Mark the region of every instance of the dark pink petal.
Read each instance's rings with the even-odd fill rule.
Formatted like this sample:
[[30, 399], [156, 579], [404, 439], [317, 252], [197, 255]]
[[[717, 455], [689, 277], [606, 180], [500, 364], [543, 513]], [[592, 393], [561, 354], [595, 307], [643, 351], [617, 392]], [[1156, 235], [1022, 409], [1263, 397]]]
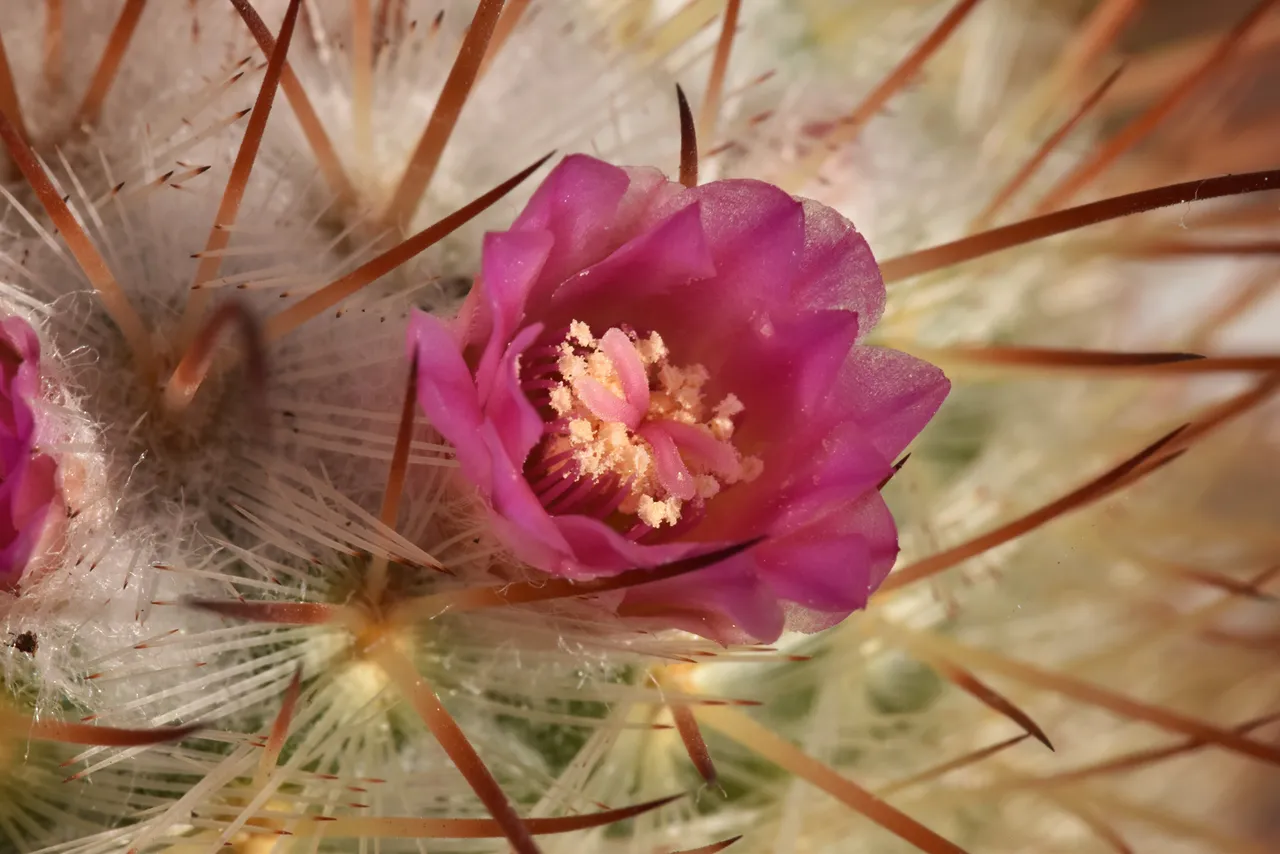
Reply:
[[893, 518], [879, 492], [872, 489], [854, 501], [843, 503], [819, 520], [790, 534], [767, 540], [756, 552], [758, 565], [763, 578], [781, 597], [811, 611], [840, 613], [841, 617], [864, 606], [870, 594], [890, 572], [898, 552], [897, 528]]
[[60, 500], [57, 478], [58, 465], [52, 457], [41, 454], [31, 458], [20, 478], [16, 478], [19, 487], [14, 492], [11, 510], [12, 516], [18, 526], [23, 527], [30, 523], [37, 515], [42, 515], [50, 505]]
[[699, 206], [689, 205], [670, 216], [651, 230], [633, 238], [603, 260], [570, 278], [556, 289], [549, 307], [554, 312], [552, 324], [565, 324], [576, 319], [607, 328], [619, 318], [635, 315], [647, 304], [664, 296], [675, 295], [677, 289], [712, 276], [715, 270], [702, 225]]
[[658, 478], [664, 489], [673, 496], [682, 500], [691, 500], [696, 494], [696, 487], [692, 476], [682, 460], [679, 450], [664, 422], [649, 422], [640, 429], [639, 434], [653, 449], [653, 461]]
[[4, 547], [0, 549], [0, 592], [17, 592], [19, 585], [31, 563], [31, 559], [39, 544], [43, 531], [43, 525], [49, 520], [48, 515], [54, 508], [48, 508], [48, 513], [31, 519], [33, 524], [11, 533]]
[[752, 641], [771, 643], [780, 636], [784, 628], [785, 615], [776, 595], [761, 577], [749, 552], [685, 577], [645, 585], [628, 590], [619, 611], [622, 615], [661, 620], [661, 624], [681, 629], [727, 644]]
[[705, 543], [674, 543], [662, 545], [640, 545], [626, 538], [599, 520], [580, 515], [566, 515], [553, 518], [573, 557], [572, 570], [562, 573], [575, 578], [588, 578], [604, 575], [613, 575], [628, 569], [650, 567], [672, 562], [708, 550]]
[[878, 323], [885, 304], [885, 289], [878, 266], [867, 243], [850, 222], [833, 209], [809, 200], [804, 200], [805, 226], [805, 245], [796, 281], [795, 304], [816, 309], [839, 309], [856, 312], [862, 329], [867, 332]]
[[495, 530], [499, 537], [520, 559], [558, 575], [571, 575], [575, 566], [569, 546], [524, 477], [521, 466], [515, 464], [508, 456], [502, 440], [493, 424], [484, 422], [478, 430], [479, 440], [488, 452], [492, 468], [492, 483], [489, 495], [491, 508], [495, 516]]
[[860, 346], [853, 349], [832, 389], [831, 398], [841, 420], [854, 420], [869, 433], [869, 440], [886, 458], [896, 458], [931, 419], [949, 392], [950, 382], [939, 368], [902, 352], [878, 347]]
[[[570, 277], [597, 262], [633, 236], [656, 202], [673, 192], [659, 171], [641, 168], [621, 169], [583, 155], [571, 155], [558, 164], [535, 192], [530, 201], [509, 232], [547, 232], [553, 236], [553, 251], [536, 280], [525, 294], [525, 309], [554, 328], [564, 325], [552, 323], [543, 310], [552, 292]], [[465, 299], [456, 324], [465, 350], [493, 338], [494, 317], [482, 283], [478, 283]]]
[[[734, 393], [746, 408], [734, 421], [739, 425], [732, 441], [743, 453], [759, 455], [764, 469], [757, 481], [735, 485], [709, 502], [706, 526], [712, 536], [741, 537], [760, 532], [758, 527], [778, 517], [780, 502], [812, 490], [815, 466], [823, 466], [831, 449], [827, 442], [836, 416], [829, 413], [831, 388], [842, 369], [859, 331], [858, 318], [850, 312], [826, 311], [792, 315], [770, 323], [768, 336], [755, 329], [741, 335], [732, 359], [713, 377], [711, 399], [728, 392]], [[865, 468], [878, 472], [872, 486], [887, 472], [892, 460], [867, 445], [871, 459], [863, 458]]]
[[831, 512], [843, 512], [842, 508], [862, 498], [864, 494], [875, 491], [880, 482], [892, 471], [892, 459], [884, 456], [874, 447], [860, 425], [848, 422], [833, 428], [825, 437], [820, 450], [815, 448], [808, 465], [796, 464], [794, 477], [779, 489], [781, 499], [773, 513], [770, 533], [777, 534], [794, 531]]
[[803, 531], [765, 541], [748, 552], [709, 569], [691, 575], [629, 590], [621, 612], [647, 616], [662, 615], [678, 627], [725, 643], [752, 640], [768, 643], [777, 639], [783, 629], [811, 632], [831, 627], [865, 604], [869, 595], [891, 571], [898, 550], [895, 524], [879, 493], [871, 492]]
[[524, 210], [512, 226], [511, 231], [547, 231], [554, 236], [554, 247], [546, 262], [542, 281], [550, 287], [600, 260], [631, 235], [618, 233], [617, 223], [619, 206], [627, 192], [632, 179], [625, 170], [584, 155], [570, 155], [558, 164], [535, 192]]
[[52, 456], [36, 453], [36, 423], [32, 403], [41, 393], [39, 340], [33, 328], [19, 317], [13, 316], [0, 321], [0, 389], [4, 403], [0, 408], [0, 590], [15, 591], [63, 509], [57, 462]]
[[5, 478], [0, 485], [0, 591], [15, 591], [30, 565], [31, 559], [55, 513], [61, 512], [61, 498], [56, 481], [57, 465], [51, 458], [43, 455], [32, 458], [22, 457], [16, 466], [5, 472]]
[[714, 373], [737, 345], [744, 326], [754, 318], [767, 320], [770, 310], [790, 310], [797, 263], [804, 245], [804, 215], [802, 205], [775, 187], [758, 181], [734, 180], [699, 186], [667, 202], [671, 208], [696, 203], [716, 274], [680, 291], [669, 299], [650, 299], [627, 309], [631, 324], [637, 328], [660, 330], [677, 363], [702, 363]]
[[[853, 500], [888, 475], [892, 463], [934, 414], [950, 387], [940, 369], [898, 351], [862, 346], [854, 347], [834, 373], [831, 359], [819, 360], [823, 349], [833, 356], [839, 352], [841, 338], [834, 324], [824, 336], [820, 313], [812, 319], [813, 360], [805, 367], [819, 375], [814, 388], [829, 380], [831, 390], [822, 407], [789, 424], [769, 424], [769, 428], [786, 441], [770, 439], [763, 447], [764, 471], [757, 483], [742, 485], [718, 497], [710, 509], [706, 533], [715, 536], [746, 536], [747, 531], [729, 528], [731, 520], [758, 525], [768, 518], [773, 531], [787, 531], [824, 513], [826, 507]], [[769, 389], [805, 385], [806, 379], [771, 374], [764, 359], [756, 363], [758, 374]], [[764, 404], [748, 394], [740, 435], [744, 442], [759, 440], [759, 424], [747, 418]], [[790, 340], [800, 348], [805, 324], [800, 324], [790, 333], [778, 336], [780, 341]], [[734, 367], [751, 364], [749, 352]]]
[[518, 368], [521, 357], [543, 331], [540, 323], [523, 329], [508, 346], [496, 372], [491, 393], [484, 407], [484, 415], [494, 427], [507, 456], [515, 468], [523, 469], [530, 453], [543, 436], [544, 430], [543, 422], [522, 391]]
[[810, 610], [851, 612], [865, 606], [870, 593], [870, 559], [868, 542], [862, 534], [823, 536], [819, 534], [796, 534], [779, 541], [771, 541], [762, 546], [756, 560], [762, 576], [778, 598], [793, 602]]
[[624, 167], [630, 182], [626, 193], [618, 206], [618, 215], [615, 224], [620, 234], [625, 235], [623, 240], [629, 240], [632, 236], [655, 230], [671, 213], [670, 201], [680, 199], [687, 190], [682, 184], [669, 181], [660, 170], [650, 167], [633, 167]]
[[453, 446], [464, 475], [484, 494], [490, 491], [492, 468], [488, 452], [479, 432], [484, 420], [473, 378], [463, 359], [458, 343], [444, 323], [434, 316], [423, 312], [415, 311], [409, 323], [410, 357], [417, 360], [417, 401], [428, 421]]
[[41, 392], [39, 361], [40, 357], [40, 345], [34, 329], [21, 318], [14, 316], [0, 321], [0, 344], [5, 350], [0, 356], [0, 370], [3, 374], [3, 394], [8, 404], [0, 414], [6, 435], [24, 447], [30, 443], [34, 427], [34, 420], [29, 401], [38, 397]]
[[838, 513], [874, 489], [892, 469], [892, 462], [871, 445], [856, 424], [846, 424], [828, 433], [819, 444], [799, 446], [806, 453], [786, 458], [778, 451], [756, 482], [739, 484], [725, 490], [708, 503], [708, 515], [698, 532], [700, 536], [738, 538], [762, 534], [772, 537], [793, 533], [832, 513]]
[[754, 435], [763, 437], [777, 429], [791, 430], [795, 424], [812, 423], [829, 404], [831, 389], [842, 370], [862, 326], [858, 317], [850, 311], [777, 312], [763, 325], [755, 325], [739, 338], [731, 359], [714, 376], [717, 392], [734, 393], [746, 407], [742, 420], [743, 439], [749, 443]]
[[34, 330], [25, 320], [16, 316], [12, 316], [0, 321], [0, 334], [8, 346], [12, 348], [23, 363], [29, 363], [38, 362], [40, 355], [39, 339]]
[[485, 235], [482, 259], [482, 284], [479, 290], [486, 296], [492, 325], [490, 338], [485, 346], [476, 375], [476, 385], [481, 402], [487, 401], [493, 381], [493, 375], [510, 339], [522, 325], [526, 300], [552, 249], [554, 237], [546, 231], [492, 233]]
[[[804, 211], [801, 204], [776, 187], [755, 180], [727, 180], [704, 185], [689, 190], [673, 202], [683, 204], [697, 203], [718, 279], [723, 283], [716, 294], [724, 310], [738, 304], [747, 309], [762, 305], [786, 304], [790, 300], [805, 239]], [[705, 325], [712, 316], [697, 317]]]

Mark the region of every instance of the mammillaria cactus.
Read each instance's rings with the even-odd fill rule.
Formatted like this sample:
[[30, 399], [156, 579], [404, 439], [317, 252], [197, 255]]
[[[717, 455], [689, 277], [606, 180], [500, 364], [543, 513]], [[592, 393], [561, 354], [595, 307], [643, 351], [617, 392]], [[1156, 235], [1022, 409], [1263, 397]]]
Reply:
[[[1267, 850], [1276, 761], [1273, 575], [1277, 356], [1230, 348], [1233, 323], [1261, 315], [1275, 276], [1264, 260], [1275, 212], [1251, 200], [1280, 181], [1251, 148], [1226, 146], [1224, 89], [1275, 26], [1267, 1], [1199, 43], [1118, 62], [1121, 33], [1143, 29], [1139, 2], [690, 3], [373, 0], [49, 0], [0, 8], [0, 130], [8, 178], [0, 237], [5, 508], [0, 579], [0, 852], [533, 851], [668, 852]], [[1168, 291], [1197, 290], [1190, 313]]]

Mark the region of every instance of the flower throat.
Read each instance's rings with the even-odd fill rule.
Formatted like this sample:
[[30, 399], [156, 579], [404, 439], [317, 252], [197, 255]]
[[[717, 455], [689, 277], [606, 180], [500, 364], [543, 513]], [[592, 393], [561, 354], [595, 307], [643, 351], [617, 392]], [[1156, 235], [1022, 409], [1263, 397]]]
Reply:
[[672, 364], [663, 340], [656, 331], [643, 336], [627, 328], [612, 327], [597, 339], [586, 323], [575, 321], [550, 344], [530, 349], [521, 365], [521, 388], [544, 418], [544, 436], [524, 472], [541, 503], [550, 513], [582, 513], [613, 522], [628, 536], [637, 540], [665, 526], [667, 536], [685, 531], [702, 517], [707, 502], [724, 488], [759, 476], [761, 464], [757, 457], [744, 457], [733, 443], [735, 419], [743, 413], [743, 404], [731, 393], [709, 407], [703, 391], [710, 377], [703, 365], [679, 366]]

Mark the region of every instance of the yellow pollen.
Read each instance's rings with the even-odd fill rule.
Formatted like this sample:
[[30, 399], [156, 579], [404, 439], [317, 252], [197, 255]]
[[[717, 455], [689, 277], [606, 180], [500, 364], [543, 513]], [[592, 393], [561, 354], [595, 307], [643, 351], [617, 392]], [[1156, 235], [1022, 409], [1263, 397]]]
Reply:
[[557, 414], [563, 416], [571, 411], [573, 404], [573, 397], [572, 392], [565, 386], [561, 385], [552, 389], [550, 395], [550, 402], [553, 409]]
[[[646, 426], [670, 422], [690, 426], [705, 433], [707, 441], [721, 446], [721, 456], [730, 456], [734, 465], [714, 467], [694, 454], [679, 454], [693, 481], [693, 491], [699, 500], [709, 500], [730, 484], [754, 479], [763, 468], [759, 458], [742, 456], [731, 443], [735, 430], [734, 419], [745, 410], [740, 400], [731, 393], [710, 407], [705, 401], [704, 389], [711, 376], [702, 364], [679, 366], [669, 363], [669, 349], [657, 332], [642, 338], [627, 331], [626, 340], [644, 372], [648, 401], [646, 410], [637, 414], [627, 394], [627, 366], [617, 366], [610, 354], [618, 355], [618, 333], [613, 330], [598, 339], [586, 323], [575, 320], [557, 351], [557, 366], [561, 379], [549, 392], [550, 407], [567, 425], [563, 432], [549, 441], [545, 451], [549, 457], [571, 450], [573, 465], [565, 471], [565, 477], [614, 478], [627, 493], [617, 512], [635, 516], [651, 529], [679, 522], [685, 501], [667, 491], [660, 476], [654, 449], [641, 435]], [[599, 406], [599, 390], [611, 394], [630, 416], [608, 417], [609, 406]], [[596, 410], [578, 392], [584, 382], [596, 389]], [[684, 473], [676, 473], [676, 481], [687, 483]]]
[[594, 346], [595, 340], [590, 331], [588, 325], [580, 321], [573, 321], [570, 325], [568, 339], [584, 347], [589, 347]]
[[678, 499], [673, 497], [662, 501], [656, 501], [650, 495], [644, 494], [639, 497], [637, 504], [636, 514], [640, 520], [651, 527], [656, 528], [665, 523], [673, 524], [679, 520], [682, 502]]

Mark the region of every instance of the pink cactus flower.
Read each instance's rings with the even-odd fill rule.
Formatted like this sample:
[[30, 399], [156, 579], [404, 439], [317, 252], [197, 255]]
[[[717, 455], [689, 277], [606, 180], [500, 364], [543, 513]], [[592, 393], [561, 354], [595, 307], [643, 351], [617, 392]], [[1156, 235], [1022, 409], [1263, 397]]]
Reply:
[[898, 551], [895, 523], [877, 489], [904, 448], [932, 417], [950, 388], [939, 369], [902, 353], [858, 343], [882, 313], [886, 292], [874, 257], [854, 226], [831, 209], [754, 180], [726, 180], [688, 189], [649, 169], [622, 169], [586, 156], [570, 156], [553, 170], [508, 231], [486, 235], [480, 276], [454, 322], [419, 313], [411, 323], [410, 346], [418, 361], [420, 406], [455, 449], [462, 474], [486, 499], [497, 534], [518, 558], [551, 575], [584, 579], [649, 567], [764, 536], [757, 546], [698, 573], [627, 590], [618, 613], [646, 617], [723, 641], [773, 641], [785, 628], [814, 631], [833, 625], [861, 606], [889, 572]]
[[0, 482], [0, 591], [15, 592], [62, 504], [57, 480], [57, 464], [53, 458], [37, 452], [35, 448], [36, 424], [31, 402], [41, 394], [39, 341], [33, 329], [19, 317], [9, 317], [0, 322]]

